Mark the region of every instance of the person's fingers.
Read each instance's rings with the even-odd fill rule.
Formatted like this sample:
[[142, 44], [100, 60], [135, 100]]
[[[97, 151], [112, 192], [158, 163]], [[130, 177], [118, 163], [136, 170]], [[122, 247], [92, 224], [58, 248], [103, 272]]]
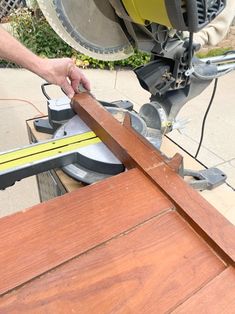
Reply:
[[82, 84], [85, 89], [90, 90], [90, 83], [86, 77], [85, 76], [80, 69], [73, 64], [74, 65], [70, 65], [70, 68], [68, 74], [68, 78], [70, 79], [71, 83], [72, 86], [75, 92], [78, 92], [79, 90], [79, 85]]
[[45, 73], [41, 76], [49, 82], [60, 86], [68, 96], [71, 99], [74, 95], [74, 94], [79, 92], [79, 87], [81, 83], [86, 90], [90, 90], [90, 84], [88, 80], [79, 68], [74, 64], [73, 60], [66, 58], [59, 59], [45, 59]]
[[75, 92], [73, 88], [69, 83], [67, 80], [65, 80], [61, 87], [62, 87], [63, 90], [70, 99], [72, 99], [75, 93]]
[[87, 80], [85, 76], [82, 76], [81, 81], [82, 84], [86, 90], [90, 91], [91, 90], [91, 86], [89, 81]]
[[71, 85], [75, 92], [76, 93], [78, 93], [80, 90], [80, 86], [82, 85], [86, 91], [87, 90], [90, 91], [90, 85], [89, 81], [88, 81], [82, 77], [79, 78], [81, 79], [78, 79], [71, 81]]

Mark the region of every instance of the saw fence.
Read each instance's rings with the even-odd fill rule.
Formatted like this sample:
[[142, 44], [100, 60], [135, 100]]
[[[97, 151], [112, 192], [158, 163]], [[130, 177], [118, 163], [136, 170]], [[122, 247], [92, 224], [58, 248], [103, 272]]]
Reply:
[[9, 313], [108, 313], [234, 313], [235, 309], [235, 227], [229, 222], [213, 207], [183, 181], [176, 171], [181, 163], [181, 158], [177, 154], [172, 160], [168, 160], [153, 148], [147, 141], [132, 130], [127, 116], [123, 126], [108, 113], [90, 95], [82, 94], [75, 97], [73, 101], [73, 108], [125, 165], [128, 171], [38, 205], [28, 210], [0, 220], [0, 313]]

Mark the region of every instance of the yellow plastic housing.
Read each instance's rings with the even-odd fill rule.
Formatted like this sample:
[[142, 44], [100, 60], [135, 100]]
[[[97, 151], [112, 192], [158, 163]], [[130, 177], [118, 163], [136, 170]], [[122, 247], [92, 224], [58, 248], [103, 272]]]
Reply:
[[135, 23], [142, 24], [142, 25], [146, 24], [147, 21], [153, 22], [170, 27], [172, 27], [171, 23], [168, 16], [167, 11], [165, 4], [165, 0], [144, 0], [146, 1], [140, 0], [122, 0], [123, 4], [129, 15]]

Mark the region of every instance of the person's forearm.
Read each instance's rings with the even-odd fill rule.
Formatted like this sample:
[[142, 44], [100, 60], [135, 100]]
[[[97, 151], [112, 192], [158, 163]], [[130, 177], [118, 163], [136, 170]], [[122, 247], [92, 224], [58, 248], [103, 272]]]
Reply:
[[41, 76], [42, 76], [43, 66], [42, 68], [43, 59], [37, 56], [25, 47], [6, 31], [0, 27], [0, 58], [13, 62]]
[[227, 5], [223, 12], [210, 24], [208, 26], [198, 33], [194, 35], [194, 41], [202, 46], [206, 45], [205, 44], [214, 46], [220, 42], [226, 35], [229, 30], [229, 28], [235, 16], [235, 0], [227, 0]]
[[72, 98], [75, 92], [78, 92], [78, 88], [81, 83], [87, 90], [90, 90], [90, 84], [88, 80], [84, 75], [80, 69], [78, 69], [71, 58], [59, 58], [55, 59], [41, 58], [37, 56], [25, 47], [12, 36], [0, 27], [0, 58], [13, 62], [33, 72], [41, 77], [45, 80], [53, 84], [60, 86], [68, 96], [70, 98]]

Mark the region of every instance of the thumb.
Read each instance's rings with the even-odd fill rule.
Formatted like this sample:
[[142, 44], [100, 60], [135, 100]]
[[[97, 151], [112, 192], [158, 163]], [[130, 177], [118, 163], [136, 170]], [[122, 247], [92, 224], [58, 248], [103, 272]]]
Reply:
[[75, 93], [72, 87], [67, 80], [66, 80], [61, 87], [66, 94], [70, 99], [73, 98], [73, 97]]

